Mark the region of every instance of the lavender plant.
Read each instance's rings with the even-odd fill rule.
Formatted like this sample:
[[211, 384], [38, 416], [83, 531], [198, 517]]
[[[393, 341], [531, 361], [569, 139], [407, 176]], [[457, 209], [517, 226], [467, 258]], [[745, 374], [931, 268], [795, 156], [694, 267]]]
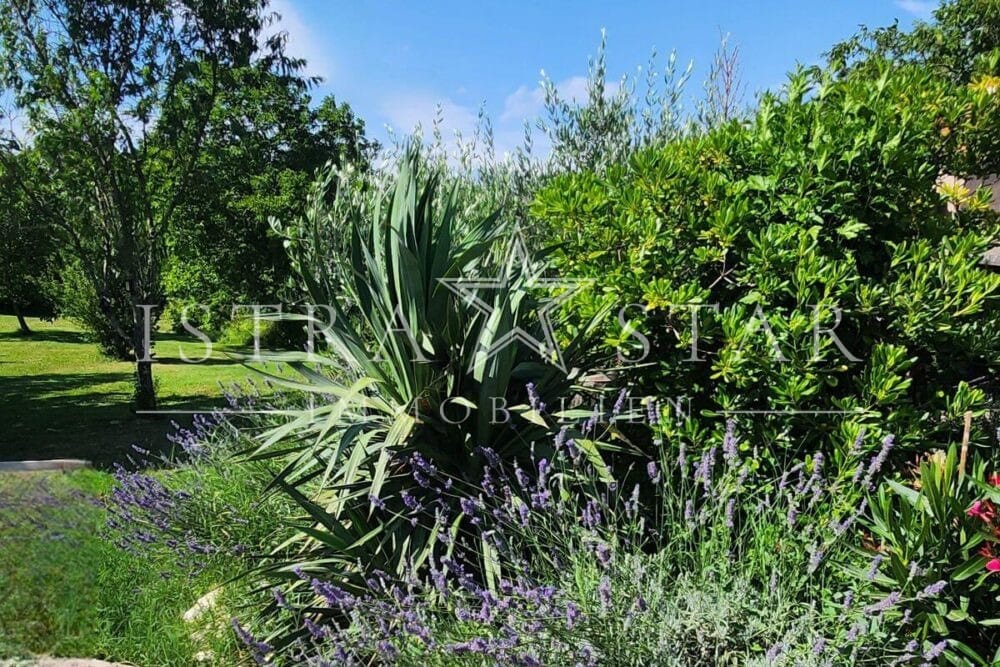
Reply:
[[[479, 480], [453, 477], [421, 455], [414, 454], [406, 466], [416, 484], [396, 498], [369, 497], [370, 512], [425, 528], [433, 537], [430, 552], [392, 573], [359, 564], [366, 575], [362, 588], [331, 578], [321, 562], [302, 563], [288, 570], [288, 578], [274, 589], [276, 617], [258, 628], [265, 640], [244, 637], [261, 662], [310, 660], [318, 664], [658, 664], [880, 664], [933, 652], [930, 645], [907, 657], [907, 629], [893, 613], [894, 601], [867, 604], [872, 581], [850, 581], [839, 565], [856, 557], [849, 530], [864, 505], [842, 517], [843, 499], [856, 486], [847, 472], [827, 471], [821, 454], [793, 464], [775, 479], [757, 469], [731, 422], [720, 440], [700, 453], [683, 452], [660, 441], [658, 459], [644, 459], [623, 449], [616, 454], [620, 475], [612, 476], [583, 442], [613, 441], [621, 426], [637, 417], [618, 401], [609, 414], [574, 409], [547, 415], [555, 435], [549, 443], [538, 442], [529, 463], [505, 461], [488, 447], [479, 451], [487, 464]], [[654, 403], [648, 410], [654, 435], [661, 416]], [[291, 625], [297, 632], [268, 633]], [[864, 469], [877, 467], [877, 456]]]
[[249, 410], [287, 399], [269, 396], [266, 403], [257, 387], [251, 383], [226, 390], [228, 408], [194, 416], [190, 428], [174, 423], [174, 430], [167, 438], [178, 447], [174, 457], [155, 457], [136, 445], [129, 465], [119, 463], [113, 468], [114, 484], [106, 501], [108, 538], [125, 552], [161, 568], [162, 576], [192, 576], [219, 564], [241, 571], [249, 570], [251, 559], [270, 552], [288, 530], [282, 522], [292, 511], [284, 497], [264, 493], [279, 468], [274, 461], [243, 461], [240, 454], [252, 445], [251, 433], [267, 424], [266, 415], [246, 416]]

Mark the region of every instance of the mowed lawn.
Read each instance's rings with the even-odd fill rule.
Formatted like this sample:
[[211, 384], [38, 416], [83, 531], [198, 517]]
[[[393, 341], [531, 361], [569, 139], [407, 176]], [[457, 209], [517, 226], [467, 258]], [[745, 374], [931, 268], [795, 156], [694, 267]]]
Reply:
[[[70, 457], [87, 459], [103, 467], [129, 454], [133, 442], [158, 452], [170, 449], [166, 434], [172, 431], [171, 420], [190, 423], [190, 414], [152, 417], [134, 415], [132, 406], [133, 364], [105, 359], [78, 326], [64, 319], [51, 322], [28, 318], [33, 335], [21, 336], [14, 317], [0, 315], [0, 460], [39, 459]], [[189, 358], [200, 358], [205, 351], [198, 340], [162, 333], [156, 334], [154, 375], [161, 409], [206, 412], [224, 403], [220, 385], [251, 380], [255, 373], [217, 348], [212, 358], [201, 364], [185, 364], [179, 355], [182, 347]]]

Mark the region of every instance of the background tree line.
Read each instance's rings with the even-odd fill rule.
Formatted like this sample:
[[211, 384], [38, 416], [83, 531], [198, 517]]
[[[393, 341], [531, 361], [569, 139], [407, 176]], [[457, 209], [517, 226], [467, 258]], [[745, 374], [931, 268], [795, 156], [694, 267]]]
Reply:
[[192, 320], [218, 331], [232, 303], [274, 303], [290, 272], [280, 242], [268, 234], [267, 218], [290, 216], [317, 169], [327, 162], [365, 164], [376, 148], [349, 107], [329, 96], [314, 105], [310, 92], [317, 80], [304, 74], [305, 62], [285, 54], [285, 35], [273, 29], [277, 15], [268, 10], [267, 0], [12, 0], [0, 6], [0, 84], [15, 113], [27, 122], [24, 136], [6, 135], [0, 150], [0, 302], [20, 315], [28, 308], [70, 316], [84, 323], [108, 356], [136, 361], [136, 403], [141, 410], [156, 407], [151, 364], [144, 348], [144, 313], [139, 304], [157, 305], [176, 317], [186, 304], [208, 304], [208, 310], [191, 310]]

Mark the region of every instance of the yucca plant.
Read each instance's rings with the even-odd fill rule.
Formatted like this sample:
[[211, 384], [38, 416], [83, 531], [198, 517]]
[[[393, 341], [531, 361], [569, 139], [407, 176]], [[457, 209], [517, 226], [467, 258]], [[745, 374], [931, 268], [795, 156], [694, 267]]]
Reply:
[[[288, 461], [271, 486], [292, 496], [304, 511], [297, 538], [277, 551], [296, 555], [268, 565], [264, 573], [293, 587], [308, 585], [302, 573], [348, 587], [364, 585], [357, 563], [398, 573], [428, 557], [442, 525], [424, 526], [408, 516], [407, 506], [430, 481], [421, 473], [429, 466], [462, 484], [479, 481], [486, 451], [509, 461], [525, 459], [551, 446], [551, 428], [540, 415], [599, 361], [586, 355], [583, 343], [596, 328], [596, 321], [562, 346], [563, 369], [521, 344], [498, 345], [520, 329], [542, 339], [531, 285], [541, 271], [510, 250], [513, 235], [498, 211], [484, 217], [471, 216], [438, 172], [426, 172], [413, 152], [400, 165], [394, 185], [371, 198], [371, 206], [349, 206], [346, 219], [334, 221], [322, 186], [313, 191], [300, 231], [332, 224], [344, 225], [350, 249], [321, 280], [303, 270], [303, 279], [313, 303], [327, 303], [335, 317], [326, 329], [325, 350], [273, 356], [295, 373], [270, 374], [271, 382], [307, 393], [310, 407], [291, 413], [286, 421], [263, 434], [253, 457], [282, 457]], [[499, 275], [503, 278], [486, 289], [472, 282], [462, 290], [449, 289], [449, 280]], [[316, 261], [314, 245], [296, 259], [301, 268]]]

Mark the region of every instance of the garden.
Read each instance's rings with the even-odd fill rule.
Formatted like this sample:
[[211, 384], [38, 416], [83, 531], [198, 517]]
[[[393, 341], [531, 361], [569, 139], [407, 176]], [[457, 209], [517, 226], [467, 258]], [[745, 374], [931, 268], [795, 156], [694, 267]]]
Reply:
[[724, 41], [696, 105], [689, 104], [690, 74], [672, 55], [648, 78], [608, 85], [605, 44], [591, 62], [585, 97], [572, 99], [546, 78], [539, 130], [547, 148], [496, 152], [489, 117], [453, 145], [434, 127], [380, 146], [345, 102], [311, 100], [309, 83], [281, 37], [263, 40], [267, 3], [11, 1], [0, 6], [0, 80], [35, 128], [32, 141], [1, 147], [0, 308], [0, 440], [2, 460], [80, 458], [94, 465], [70, 471], [0, 472], [0, 662], [26, 666], [46, 655], [135, 665], [999, 665], [1000, 650], [1000, 268], [987, 259], [1000, 243], [1000, 118], [1000, 5], [994, 0], [949, 0], [912, 27], [864, 28], [750, 103], [738, 97], [734, 50]]

